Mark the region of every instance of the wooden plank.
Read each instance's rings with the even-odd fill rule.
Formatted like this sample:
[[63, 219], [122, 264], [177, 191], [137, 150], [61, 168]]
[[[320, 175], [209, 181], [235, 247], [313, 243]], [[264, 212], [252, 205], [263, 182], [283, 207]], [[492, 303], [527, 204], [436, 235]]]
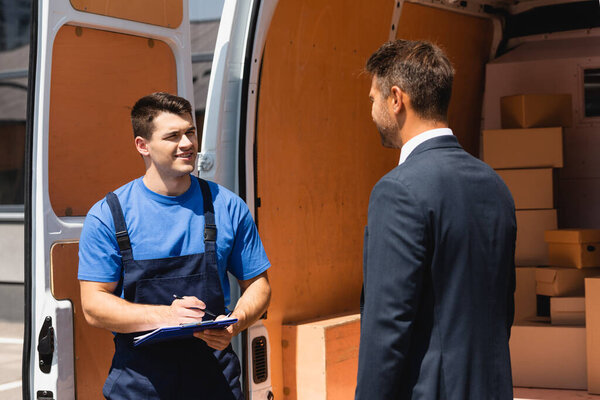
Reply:
[[331, 327], [325, 330], [326, 361], [327, 381], [327, 400], [339, 400], [350, 399], [354, 397], [358, 365], [358, 358], [360, 331], [360, 318], [356, 314], [351, 321]]
[[322, 400], [345, 400], [353, 397], [356, 385], [360, 328], [360, 314], [351, 315], [337, 316], [301, 323], [282, 326], [284, 365], [284, 399], [289, 400], [301, 399]]

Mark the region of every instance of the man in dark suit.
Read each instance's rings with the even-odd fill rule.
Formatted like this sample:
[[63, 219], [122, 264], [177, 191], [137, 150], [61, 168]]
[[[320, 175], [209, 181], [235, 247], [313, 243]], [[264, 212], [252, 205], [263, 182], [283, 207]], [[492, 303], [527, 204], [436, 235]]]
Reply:
[[369, 58], [366, 68], [372, 76], [371, 92], [372, 116], [385, 147], [401, 148], [400, 164], [381, 179], [371, 193], [364, 243], [364, 279], [358, 375], [356, 400], [398, 399], [428, 399], [476, 400], [513, 399], [508, 341], [513, 318], [515, 277], [514, 260], [516, 229], [513, 199], [505, 184], [492, 169], [463, 150], [447, 125], [447, 111], [450, 98], [454, 71], [449, 61], [440, 49], [430, 43], [400, 40], [386, 43]]

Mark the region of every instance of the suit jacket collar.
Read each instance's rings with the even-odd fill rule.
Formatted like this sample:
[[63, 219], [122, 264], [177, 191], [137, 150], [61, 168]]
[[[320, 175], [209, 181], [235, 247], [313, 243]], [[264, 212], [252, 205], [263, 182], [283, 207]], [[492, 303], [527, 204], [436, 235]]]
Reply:
[[462, 148], [457, 139], [455, 135], [445, 135], [430, 139], [422, 143], [414, 149], [404, 162], [408, 162], [413, 156], [432, 149], [443, 148]]

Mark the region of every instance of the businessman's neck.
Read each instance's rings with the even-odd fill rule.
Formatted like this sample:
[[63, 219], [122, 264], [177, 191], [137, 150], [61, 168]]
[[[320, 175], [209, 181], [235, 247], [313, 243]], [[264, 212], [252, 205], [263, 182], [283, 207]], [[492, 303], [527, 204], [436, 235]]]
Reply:
[[409, 140], [418, 135], [426, 131], [434, 129], [444, 128], [448, 128], [447, 122], [438, 121], [430, 120], [426, 120], [418, 117], [412, 112], [408, 112], [405, 119], [403, 124], [400, 128], [400, 137], [402, 145], [406, 144]]

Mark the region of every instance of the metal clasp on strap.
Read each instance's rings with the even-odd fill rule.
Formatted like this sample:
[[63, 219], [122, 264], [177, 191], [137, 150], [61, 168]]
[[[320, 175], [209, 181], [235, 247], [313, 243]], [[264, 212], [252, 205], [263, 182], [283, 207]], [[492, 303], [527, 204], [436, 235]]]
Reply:
[[217, 237], [217, 230], [216, 225], [212, 224], [207, 224], [205, 225], [204, 234], [204, 240], [206, 241], [210, 241], [215, 242]]
[[118, 231], [120, 232], [116, 232], [116, 236], [119, 247], [121, 251], [126, 250], [131, 248], [129, 236], [127, 232], [128, 231]]

